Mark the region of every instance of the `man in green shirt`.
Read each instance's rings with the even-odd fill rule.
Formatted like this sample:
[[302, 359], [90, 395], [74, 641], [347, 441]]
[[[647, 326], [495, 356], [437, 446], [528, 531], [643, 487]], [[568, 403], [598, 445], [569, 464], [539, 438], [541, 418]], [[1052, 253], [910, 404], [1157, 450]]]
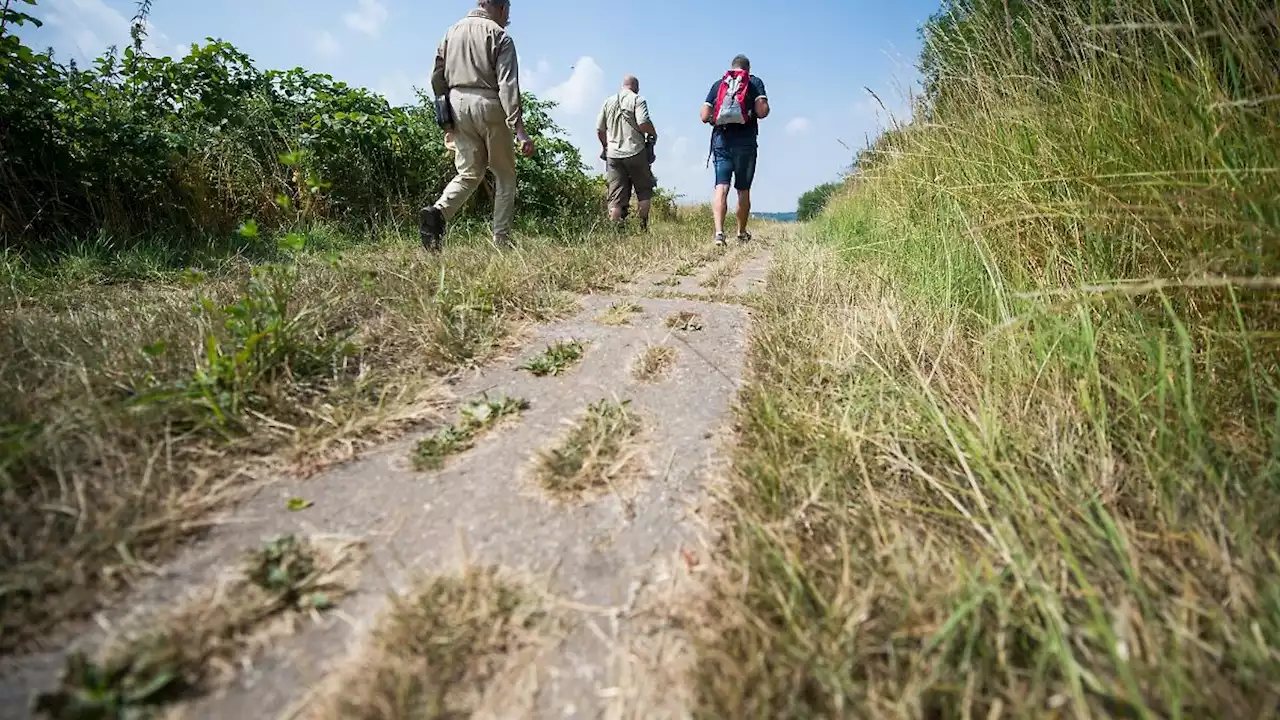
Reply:
[[657, 133], [650, 116], [645, 98], [639, 95], [639, 82], [635, 76], [627, 75], [623, 79], [620, 91], [605, 101], [597, 117], [597, 133], [602, 149], [601, 157], [606, 161], [610, 218], [619, 225], [625, 222], [633, 189], [637, 200], [637, 212], [642, 231], [647, 229], [655, 181], [651, 169], [653, 160], [652, 149], [657, 139]]

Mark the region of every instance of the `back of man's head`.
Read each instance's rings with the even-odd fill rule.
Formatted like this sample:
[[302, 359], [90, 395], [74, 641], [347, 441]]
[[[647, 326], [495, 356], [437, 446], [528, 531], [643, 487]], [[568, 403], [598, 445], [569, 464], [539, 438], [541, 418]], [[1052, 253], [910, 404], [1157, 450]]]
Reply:
[[508, 26], [510, 21], [510, 0], [478, 0], [477, 6], [487, 14], [489, 18], [504, 28]]
[[634, 92], [639, 92], [639, 83], [638, 78], [629, 74], [624, 76], [621, 86], [629, 89]]
[[731, 67], [734, 69], [744, 70], [750, 72], [750, 60], [745, 55], [739, 54], [733, 59]]

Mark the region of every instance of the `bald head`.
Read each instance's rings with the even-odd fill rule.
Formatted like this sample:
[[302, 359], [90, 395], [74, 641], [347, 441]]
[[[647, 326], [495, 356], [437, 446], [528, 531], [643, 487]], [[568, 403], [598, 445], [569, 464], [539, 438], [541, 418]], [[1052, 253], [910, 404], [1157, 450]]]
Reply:
[[636, 76], [628, 74], [624, 76], [621, 86], [627, 88], [634, 92], [639, 92], [639, 82]]

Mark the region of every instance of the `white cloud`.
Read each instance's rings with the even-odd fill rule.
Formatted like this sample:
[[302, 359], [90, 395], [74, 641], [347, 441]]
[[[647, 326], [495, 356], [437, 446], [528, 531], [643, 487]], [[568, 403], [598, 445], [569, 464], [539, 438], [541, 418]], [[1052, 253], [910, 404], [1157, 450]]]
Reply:
[[520, 82], [522, 90], [537, 93], [543, 89], [551, 73], [550, 63], [545, 58], [538, 61], [537, 66], [531, 67], [521, 64], [520, 69]]
[[430, 95], [430, 77], [424, 77], [416, 81], [404, 73], [398, 73], [394, 75], [383, 77], [372, 90], [384, 96], [392, 106], [415, 104], [418, 99], [414, 89], [416, 87], [426, 90]]
[[351, 29], [373, 37], [379, 37], [383, 25], [388, 18], [389, 13], [385, 6], [378, 0], [358, 0], [357, 9], [344, 15], [344, 23]]
[[[55, 34], [55, 49], [83, 61], [89, 61], [101, 55], [109, 46], [114, 45], [122, 50], [133, 42], [130, 33], [131, 19], [101, 0], [44, 0], [40, 17]], [[166, 55], [163, 49], [174, 46], [168, 37], [148, 22], [145, 26], [146, 34], [142, 49], [149, 55]], [[185, 56], [186, 52], [185, 46], [178, 57]]]
[[335, 57], [341, 53], [342, 47], [335, 36], [327, 30], [323, 30], [316, 34], [314, 41], [314, 50], [321, 56], [327, 58], [331, 58]]
[[570, 115], [578, 115], [588, 110], [594, 110], [595, 101], [603, 101], [602, 93], [604, 72], [595, 60], [589, 56], [584, 56], [577, 61], [569, 78], [563, 82], [548, 89], [543, 95], [545, 99], [555, 101], [563, 113]]
[[788, 122], [785, 128], [785, 132], [789, 135], [797, 135], [806, 132], [810, 126], [810, 121], [804, 117], [797, 117]]

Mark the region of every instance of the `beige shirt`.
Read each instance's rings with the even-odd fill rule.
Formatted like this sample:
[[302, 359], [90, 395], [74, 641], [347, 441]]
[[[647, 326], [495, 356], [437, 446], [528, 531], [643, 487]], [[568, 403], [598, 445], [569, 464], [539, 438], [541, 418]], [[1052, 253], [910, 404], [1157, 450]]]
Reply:
[[627, 88], [623, 88], [620, 92], [607, 99], [601, 108], [597, 118], [597, 129], [606, 133], [607, 144], [606, 151], [607, 157], [619, 159], [633, 157], [645, 150], [645, 135], [637, 128], [651, 121], [646, 100], [641, 96]]
[[432, 89], [436, 97], [442, 97], [452, 88], [466, 88], [490, 93], [502, 103], [508, 127], [515, 130], [522, 120], [521, 94], [518, 77], [518, 60], [513, 40], [500, 25], [492, 20], [484, 10], [475, 9], [447, 31], [437, 50], [432, 77]]

